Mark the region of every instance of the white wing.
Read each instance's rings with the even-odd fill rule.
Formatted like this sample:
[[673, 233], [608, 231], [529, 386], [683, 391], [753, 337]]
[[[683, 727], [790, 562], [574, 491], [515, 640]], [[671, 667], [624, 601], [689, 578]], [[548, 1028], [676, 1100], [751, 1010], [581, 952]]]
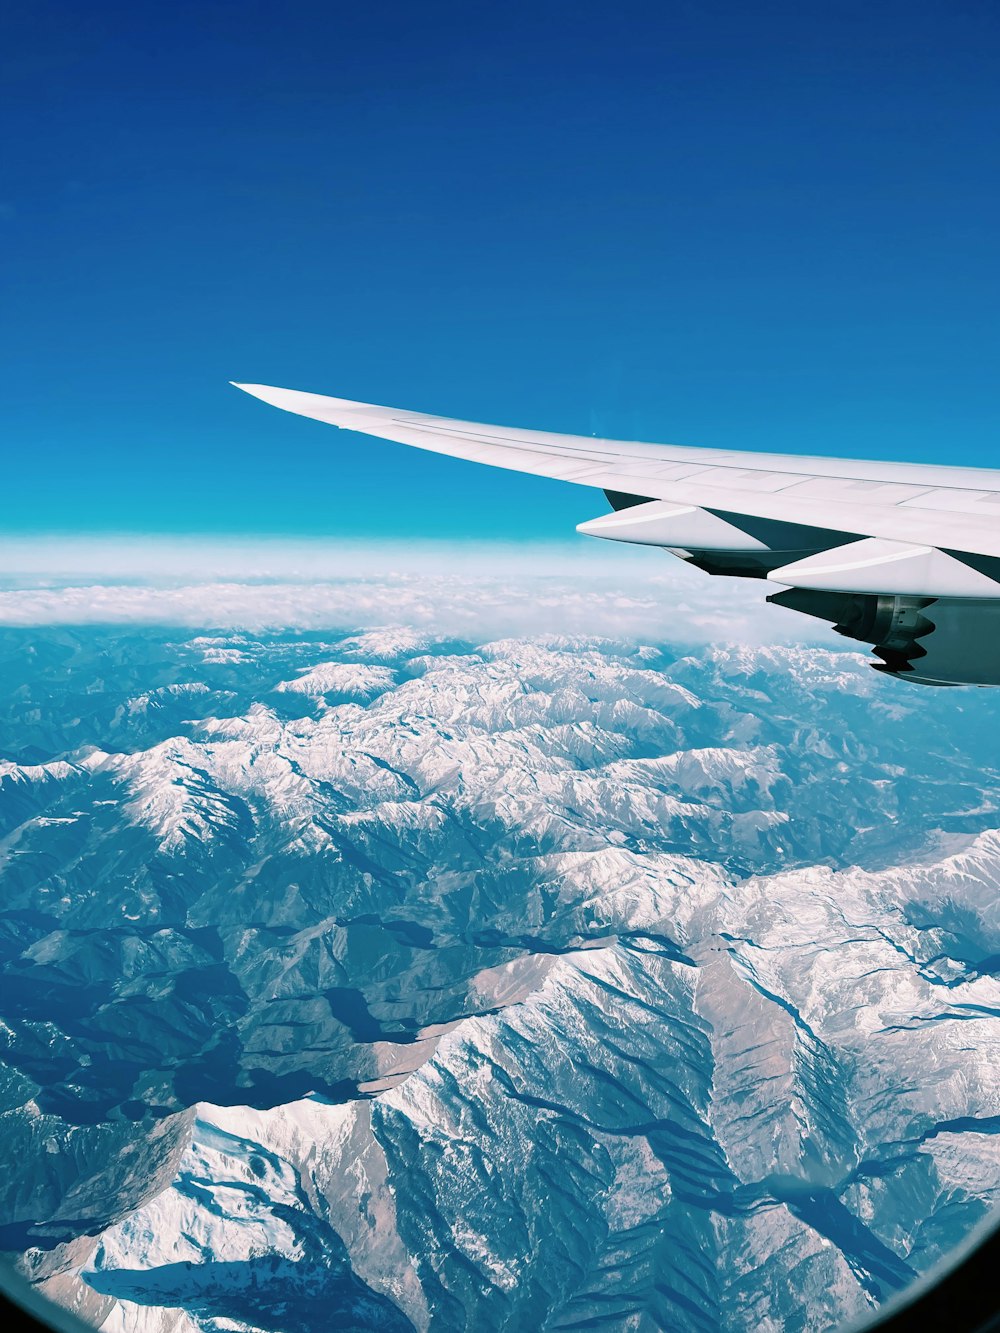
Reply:
[[579, 526], [585, 534], [667, 548], [711, 573], [764, 577], [783, 586], [769, 600], [832, 623], [839, 632], [873, 646], [881, 670], [927, 684], [1000, 684], [1000, 471], [756, 453], [604, 440], [472, 423], [262, 385], [238, 384], [241, 389], [279, 408], [354, 431], [473, 461], [605, 490], [614, 510]]

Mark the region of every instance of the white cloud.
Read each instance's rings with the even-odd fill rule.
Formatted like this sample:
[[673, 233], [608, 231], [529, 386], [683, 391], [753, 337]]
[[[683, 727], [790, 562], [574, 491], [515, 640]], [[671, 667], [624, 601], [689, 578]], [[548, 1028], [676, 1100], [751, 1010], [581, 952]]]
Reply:
[[7, 538], [0, 542], [0, 625], [141, 623], [232, 629], [346, 629], [379, 625], [406, 626], [475, 639], [500, 635], [580, 634], [692, 644], [714, 642], [830, 642], [821, 625], [766, 605], [767, 586], [755, 581], [713, 579], [655, 551], [625, 549], [591, 541], [546, 546], [357, 544], [246, 539], [102, 538]]

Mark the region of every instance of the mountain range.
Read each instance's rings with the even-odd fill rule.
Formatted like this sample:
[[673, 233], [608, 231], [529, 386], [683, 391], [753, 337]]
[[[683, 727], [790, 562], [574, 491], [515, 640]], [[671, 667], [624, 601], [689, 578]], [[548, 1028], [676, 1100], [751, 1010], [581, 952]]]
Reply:
[[207, 633], [117, 626], [0, 631], [0, 857], [4, 887], [0, 1109], [5, 1133], [1, 1247], [50, 1295], [112, 1333], [336, 1329], [825, 1329], [873, 1307], [935, 1263], [1000, 1199], [1000, 783], [996, 701], [988, 691], [922, 691], [877, 675], [859, 655], [822, 648], [672, 648], [669, 644], [553, 636], [474, 643], [391, 627], [343, 633]]

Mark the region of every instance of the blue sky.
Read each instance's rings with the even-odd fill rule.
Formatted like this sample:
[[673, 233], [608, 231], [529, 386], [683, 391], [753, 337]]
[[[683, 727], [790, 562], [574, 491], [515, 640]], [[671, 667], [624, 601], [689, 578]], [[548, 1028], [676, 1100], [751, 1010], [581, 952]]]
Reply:
[[598, 493], [407, 451], [278, 413], [228, 387], [229, 379], [267, 382], [486, 421], [683, 443], [1000, 465], [1000, 420], [1000, 12], [990, 2], [554, 4], [81, 4], [37, 1], [5, 6], [0, 37], [5, 163], [0, 185], [3, 531], [294, 533], [305, 535], [560, 539], [603, 507]]

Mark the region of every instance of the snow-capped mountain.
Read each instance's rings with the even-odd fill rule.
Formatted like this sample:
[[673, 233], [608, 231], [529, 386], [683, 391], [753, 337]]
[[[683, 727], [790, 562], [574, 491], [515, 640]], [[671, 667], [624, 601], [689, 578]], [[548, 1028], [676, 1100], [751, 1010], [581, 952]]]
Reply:
[[341, 636], [62, 630], [0, 636], [4, 749], [0, 769], [0, 861], [4, 872], [3, 995], [4, 1245], [50, 1293], [109, 1330], [367, 1328], [825, 1328], [876, 1303], [934, 1262], [978, 1220], [1000, 1189], [1000, 966], [997, 702], [984, 692], [919, 692], [880, 678], [857, 655], [820, 649], [710, 650], [678, 658], [661, 646], [562, 638], [470, 644], [392, 629]]

